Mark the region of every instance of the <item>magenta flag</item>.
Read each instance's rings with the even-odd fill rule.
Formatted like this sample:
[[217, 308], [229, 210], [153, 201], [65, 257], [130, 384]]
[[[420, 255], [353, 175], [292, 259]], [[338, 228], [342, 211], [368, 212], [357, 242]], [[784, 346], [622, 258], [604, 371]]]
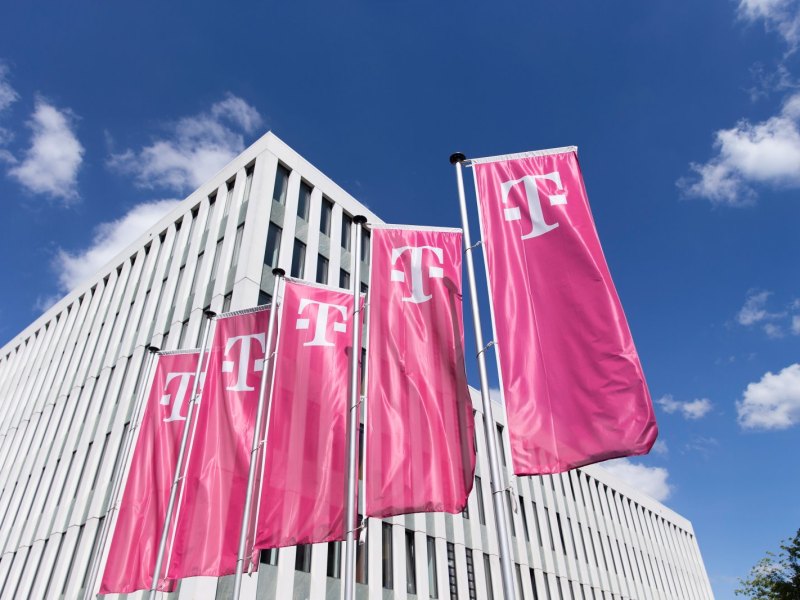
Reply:
[[281, 309], [272, 398], [266, 445], [264, 480], [256, 526], [256, 548], [268, 548], [340, 540], [346, 536], [344, 524], [346, 458], [346, 438], [349, 391], [349, 364], [352, 351], [353, 295], [347, 292], [286, 278]]
[[[100, 588], [100, 594], [120, 593], [125, 594], [150, 587], [172, 482], [174, 475], [183, 427], [195, 377], [199, 352], [191, 351], [159, 355], [152, 385], [146, 401], [139, 433], [128, 475]], [[160, 589], [171, 592], [175, 582], [169, 579]]]
[[187, 457], [186, 474], [175, 524], [174, 545], [167, 568], [168, 577], [175, 579], [196, 576], [221, 576], [235, 573], [238, 550], [238, 543], [244, 508], [256, 410], [265, 357], [269, 310], [264, 308], [223, 315], [217, 318], [203, 390], [195, 421], [195, 430]]
[[461, 230], [378, 225], [373, 227], [369, 311], [366, 444], [367, 464], [365, 484], [366, 515], [378, 517], [429, 511], [462, 512], [473, 484], [475, 460], [473, 411], [464, 368], [461, 279], [462, 245]]
[[507, 412], [514, 469], [518, 475], [555, 473], [611, 458], [648, 453], [658, 434], [653, 409], [639, 358], [596, 233], [577, 157], [577, 148], [571, 147], [473, 161], [501, 373], [501, 383]]

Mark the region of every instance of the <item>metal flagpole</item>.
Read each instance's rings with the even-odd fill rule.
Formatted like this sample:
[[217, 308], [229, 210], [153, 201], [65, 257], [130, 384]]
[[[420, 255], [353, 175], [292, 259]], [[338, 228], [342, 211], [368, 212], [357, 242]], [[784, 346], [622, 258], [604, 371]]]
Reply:
[[114, 511], [118, 509], [119, 498], [118, 496], [122, 487], [123, 476], [135, 435], [136, 430], [140, 425], [139, 420], [145, 404], [149, 389], [147, 385], [151, 378], [153, 367], [159, 348], [148, 344], [145, 349], [149, 352], [145, 369], [145, 376], [141, 381], [131, 419], [132, 425], [123, 443], [120, 469], [112, 483], [109, 506], [107, 510], [95, 556], [90, 568], [90, 576], [83, 595], [84, 600], [91, 600], [99, 572], [99, 568], [105, 546], [107, 542]]
[[449, 161], [455, 166], [462, 223], [467, 271], [480, 381], [482, 402], [484, 413], [484, 426], [488, 449], [493, 503], [497, 532], [503, 587], [506, 600], [515, 600], [516, 596], [512, 567], [513, 559], [508, 531], [508, 516], [504, 499], [505, 489], [502, 484], [501, 472], [498, 457], [497, 437], [495, 433], [495, 424], [489, 392], [489, 387], [484, 352], [486, 348], [484, 344], [479, 309], [472, 251], [475, 247], [471, 241], [463, 182], [462, 163], [467, 158], [461, 153], [453, 153]]
[[182, 472], [185, 452], [191, 426], [194, 408], [198, 400], [197, 394], [211, 323], [216, 315], [213, 311], [207, 310], [203, 312], [206, 318], [204, 329], [203, 338], [192, 388], [192, 398], [189, 402], [176, 464], [175, 473], [171, 487], [169, 499], [157, 555], [149, 597], [151, 600], [155, 600], [157, 592], [159, 578], [161, 574], [162, 565], [172, 518], [178, 486], [182, 479]]
[[353, 286], [354, 306], [352, 344], [350, 371], [350, 390], [349, 423], [347, 437], [346, 505], [345, 512], [346, 533], [345, 564], [343, 594], [343, 600], [355, 600], [355, 579], [356, 539], [354, 526], [357, 516], [356, 494], [359, 424], [359, 368], [361, 333], [360, 320], [360, 279], [362, 226], [368, 220], [362, 214], [353, 218], [355, 241], [351, 245], [353, 249]]
[[277, 268], [273, 270], [274, 281], [272, 299], [272, 306], [270, 310], [266, 343], [266, 356], [263, 364], [250, 458], [246, 493], [239, 540], [233, 595], [234, 600], [238, 600], [240, 596], [250, 517], [253, 491], [258, 454], [260, 447], [261, 426], [266, 398], [267, 383], [269, 379], [269, 366], [274, 357], [269, 355], [272, 345], [277, 312], [276, 306], [280, 282], [285, 274], [284, 269]]

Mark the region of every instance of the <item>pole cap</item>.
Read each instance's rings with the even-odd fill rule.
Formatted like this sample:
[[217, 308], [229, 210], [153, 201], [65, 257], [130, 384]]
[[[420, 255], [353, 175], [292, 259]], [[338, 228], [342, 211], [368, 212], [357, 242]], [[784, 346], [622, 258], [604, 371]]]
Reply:
[[358, 215], [353, 217], [353, 223], [362, 225], [367, 223], [367, 218], [363, 215]]
[[146, 345], [146, 350], [152, 353], [155, 353], [160, 352], [160, 348], [151, 344], [147, 344], [149, 345]]
[[204, 310], [204, 314], [207, 318], [212, 319], [216, 317], [217, 315], [218, 314], [214, 311], [210, 310]]
[[460, 163], [466, 160], [466, 155], [460, 152], [456, 152], [456, 153], [451, 154], [449, 160], [452, 165], [457, 165], [455, 164]]
[[281, 268], [277, 267], [272, 270], [272, 272], [273, 276], [280, 277], [285, 277], [285, 270]]

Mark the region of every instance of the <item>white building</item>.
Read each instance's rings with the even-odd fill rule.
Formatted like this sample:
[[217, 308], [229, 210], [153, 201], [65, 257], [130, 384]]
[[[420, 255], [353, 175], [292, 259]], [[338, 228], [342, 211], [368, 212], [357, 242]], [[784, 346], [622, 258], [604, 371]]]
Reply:
[[[204, 307], [220, 313], [268, 302], [274, 265], [303, 278], [349, 287], [351, 264], [349, 227], [352, 215], [363, 214], [373, 223], [381, 220], [271, 133], [267, 133], [94, 276], [61, 300], [0, 350], [0, 598], [79, 599], [90, 580], [109, 503], [111, 482], [125, 466], [119, 458], [138, 388], [142, 382], [148, 342], [168, 351], [198, 345]], [[713, 597], [691, 523], [594, 466], [551, 477], [514, 478], [505, 467], [513, 495], [513, 547], [518, 591], [524, 599], [704, 599]], [[476, 486], [464, 515], [421, 514], [369, 521], [365, 544], [359, 551], [359, 599], [503, 599], [480, 402], [475, 395], [478, 458]], [[341, 548], [335, 543], [263, 552], [259, 575], [244, 579], [247, 598], [339, 599]], [[230, 597], [231, 577], [186, 579], [170, 597], [206, 599]], [[505, 426], [502, 409], [496, 410], [498, 432]]]

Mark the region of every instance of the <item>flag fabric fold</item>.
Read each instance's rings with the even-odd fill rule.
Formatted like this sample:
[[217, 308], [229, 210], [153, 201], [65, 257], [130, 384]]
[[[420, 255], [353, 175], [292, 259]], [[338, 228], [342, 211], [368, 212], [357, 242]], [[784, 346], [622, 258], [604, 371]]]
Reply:
[[657, 427], [641, 364], [596, 232], [577, 157], [577, 148], [569, 148], [473, 160], [476, 186], [504, 399], [507, 411], [514, 471], [518, 475], [553, 473], [612, 458], [647, 453], [657, 437]]
[[188, 454], [181, 501], [174, 522], [174, 546], [167, 563], [167, 577], [174, 579], [197, 576], [218, 577], [235, 573], [238, 554], [238, 545], [246, 494], [248, 473], [260, 384], [265, 362], [269, 308], [257, 309], [218, 316], [209, 355], [208, 366], [200, 403], [196, 408], [195, 429]]
[[[184, 421], [196, 372], [200, 352], [193, 350], [187, 352], [162, 354], [158, 356], [152, 385], [147, 397], [138, 437], [123, 494], [100, 588], [100, 594], [125, 594], [150, 588], [180, 444]], [[174, 580], [162, 581], [161, 590], [170, 591], [174, 588]]]
[[[286, 278], [280, 312], [276, 362], [266, 444], [264, 475], [256, 527], [255, 548], [269, 548], [341, 540], [345, 539], [345, 515], [346, 440], [349, 390], [349, 371], [354, 313], [353, 295], [344, 291]], [[354, 317], [362, 318], [360, 310]]]
[[368, 349], [365, 504], [367, 516], [381, 517], [427, 511], [462, 512], [473, 484], [475, 459], [473, 411], [464, 368], [461, 278], [462, 230], [379, 225], [372, 230]]

